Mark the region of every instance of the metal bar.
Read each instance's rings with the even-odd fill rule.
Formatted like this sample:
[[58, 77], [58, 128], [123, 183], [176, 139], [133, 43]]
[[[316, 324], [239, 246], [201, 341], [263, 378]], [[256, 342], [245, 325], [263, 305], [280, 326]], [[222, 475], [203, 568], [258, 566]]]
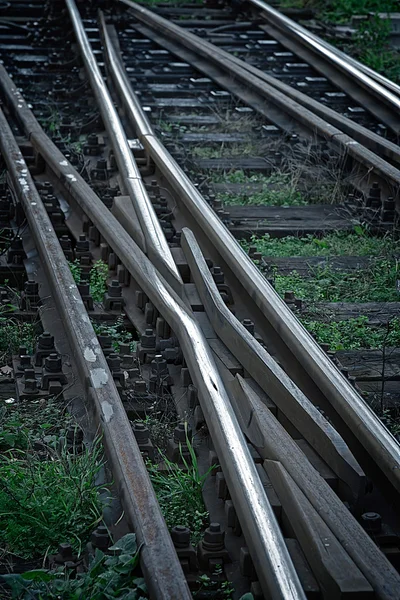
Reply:
[[131, 151], [122, 125], [93, 53], [74, 0], [66, 0], [67, 7], [92, 89], [100, 109], [104, 125], [109, 135], [125, 192], [129, 195], [132, 201], [142, 229], [146, 244], [146, 249], [142, 248], [167, 280], [179, 294], [182, 294], [182, 281], [166, 239], [144, 185]]
[[231, 312], [223, 301], [195, 237], [189, 229], [182, 228], [182, 248], [189, 265], [191, 274], [210, 321], [218, 336], [251, 376], [270, 397], [279, 409], [326, 462], [339, 478], [346, 482], [352, 491], [355, 504], [363, 501], [365, 490], [365, 475], [342, 438], [317, 409], [293, 382], [267, 351]]
[[[251, 3], [259, 8], [264, 12], [260, 15], [268, 20], [272, 20], [276, 25], [291, 31], [299, 38], [303, 40], [321, 55], [326, 56], [340, 68], [347, 70], [351, 74], [358, 72], [360, 76], [364, 75], [363, 80], [367, 83], [370, 77], [378, 84], [375, 88], [380, 95], [382, 91], [386, 94], [388, 89], [395, 94], [400, 94], [400, 86], [399, 86], [385, 77], [336, 48], [321, 38], [300, 25], [288, 17], [279, 12], [262, 0], [250, 0]], [[391, 98], [398, 103], [399, 99], [390, 92], [387, 98]], [[381, 86], [387, 87], [387, 90], [381, 90]]]
[[315, 136], [315, 133], [326, 139], [354, 158], [365, 167], [378, 173], [393, 186], [397, 196], [400, 183], [400, 171], [338, 129], [289, 96], [277, 82], [273, 84], [267, 80], [268, 76], [258, 69], [184, 29], [155, 14], [130, 0], [118, 0], [123, 4], [127, 5], [136, 19], [147, 24], [151, 28], [161, 32], [168, 37], [179, 42], [184, 46], [218, 65], [235, 80], [239, 81], [262, 95], [284, 112], [304, 126]]
[[[305, 600], [305, 595], [270, 504], [263, 487], [215, 363], [212, 353], [193, 314], [160, 274], [111, 213], [105, 210], [101, 201], [43, 131], [2, 65], [0, 65], [0, 84], [7, 101], [12, 105], [32, 143], [50, 168], [96, 226], [102, 236], [113, 249], [144, 292], [170, 325], [179, 341], [193, 381], [198, 390], [201, 406], [233, 499], [260, 582], [265, 594], [277, 599], [292, 600]], [[188, 598], [187, 594], [176, 593], [168, 596], [175, 599]]]
[[[126, 514], [136, 533], [139, 544], [143, 544], [140, 555], [142, 568], [150, 591], [154, 598], [168, 600], [175, 598], [191, 599], [184, 575], [160, 509], [141, 454], [112, 376], [52, 225], [20, 151], [2, 111], [0, 109], [0, 146], [13, 186], [24, 209], [27, 220], [49, 282], [56, 305], [74, 353], [74, 358], [88, 397], [95, 407], [102, 429], [110, 463]], [[50, 154], [57, 150], [55, 159], [60, 161], [62, 154], [54, 147], [50, 147]], [[23, 100], [18, 100], [19, 106]]]
[[[374, 541], [352, 515], [327, 482], [309, 462], [305, 460], [303, 452], [244, 378], [237, 374], [233, 383], [233, 405], [238, 419], [247, 437], [263, 458], [278, 461], [282, 464], [339, 541], [373, 587], [377, 598], [389, 600], [399, 600], [400, 575]], [[331, 598], [326, 593], [325, 598]]]
[[[195, 218], [198, 224], [245, 289], [297, 359], [319, 388], [336, 411], [351, 430], [357, 433], [357, 438], [379, 468], [396, 489], [400, 492], [400, 445], [371, 409], [343, 376], [294, 315], [242, 249], [173, 158], [155, 136], [143, 130], [143, 135], [139, 136], [143, 144], [174, 191]], [[137, 129], [139, 124], [133, 118], [140, 107], [136, 96], [120, 94], [128, 118]], [[131, 98], [135, 101], [135, 112], [131, 108]]]

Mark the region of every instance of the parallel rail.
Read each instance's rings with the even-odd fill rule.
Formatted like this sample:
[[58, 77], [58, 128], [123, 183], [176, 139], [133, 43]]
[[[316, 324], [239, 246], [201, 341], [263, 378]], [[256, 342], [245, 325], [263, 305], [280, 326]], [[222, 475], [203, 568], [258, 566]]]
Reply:
[[[180, 200], [194, 217], [200, 229], [211, 242], [237, 279], [246, 295], [248, 307], [254, 302], [265, 320], [274, 332], [274, 336], [282, 339], [292, 359], [281, 359], [291, 374], [290, 362], [301, 365], [308, 377], [317, 386], [349, 432], [357, 433], [357, 439], [349, 445], [361, 461], [356, 445], [360, 443], [396, 489], [400, 492], [400, 446], [374, 413], [324, 353], [238, 244], [179, 166], [154, 135], [149, 133], [149, 125], [133, 92], [129, 90], [128, 83], [110, 45], [104, 36], [113, 80], [128, 117], [144, 146]], [[169, 23], [145, 9], [136, 5], [135, 16], [145, 15], [146, 22], [169, 30]], [[130, 0], [120, 0], [131, 7]]]
[[[161, 228], [157, 224], [138, 169], [128, 148], [127, 138], [97, 64], [74, 1], [66, 1], [91, 86], [100, 107], [117, 159], [122, 189], [129, 192], [134, 205], [128, 212], [126, 230], [105, 206], [71, 164], [44, 133], [24, 99], [0, 64], [0, 89], [8, 105], [48, 169], [59, 182], [69, 202], [81, 208], [124, 265], [142, 291], [168, 323], [178, 339], [193, 381], [199, 392], [200, 403], [265, 596], [287, 600], [306, 596], [246, 443], [245, 435], [265, 460], [264, 466], [275, 488], [281, 492], [285, 510], [297, 516], [294, 527], [305, 548], [311, 542], [314, 551], [309, 561], [325, 594], [340, 579], [344, 590], [355, 582], [358, 590], [385, 600], [399, 598], [400, 576], [322, 477], [316, 472], [292, 439], [250, 386], [248, 380], [219, 369], [189, 301]], [[103, 13], [98, 14], [106, 61], [118, 100], [144, 148], [175, 195], [177, 203], [189, 226], [182, 229], [182, 248], [207, 316], [218, 336], [259, 386], [271, 396], [273, 401], [348, 488], [356, 515], [362, 510], [366, 484], [365, 473], [371, 465], [380, 472], [380, 479], [400, 493], [400, 445], [326, 356], [250, 260], [156, 136], [129, 81]], [[87, 395], [93, 398], [103, 424], [105, 440], [118, 476], [124, 507], [142, 545], [141, 564], [153, 598], [190, 598], [190, 593], [155, 498], [140, 453], [105, 360], [88, 319], [55, 235], [5, 118], [0, 111], [1, 148], [28, 219], [62, 315], [68, 325], [71, 346], [76, 347], [82, 379], [88, 382]], [[225, 305], [201, 252], [211, 246], [226, 271], [261, 332], [277, 345], [284, 371]], [[357, 148], [353, 154], [366, 163], [370, 161], [397, 186], [400, 179], [397, 171], [368, 150]], [[175, 33], [157, 16], [124, 0], [148, 26], [164, 30], [176, 44]], [[346, 136], [317, 117], [309, 118], [331, 137], [340, 136], [340, 144], [353, 148]], [[329, 406], [337, 432], [309, 400]], [[330, 563], [326, 544], [321, 544], [318, 538], [329, 540], [335, 563]], [[203, 57], [213, 50], [200, 43], [197, 48]], [[150, 218], [153, 235], [149, 235], [146, 217]], [[193, 50], [196, 40], [185, 33]], [[240, 77], [249, 80], [241, 65]], [[252, 85], [258, 89], [257, 77], [252, 77]], [[138, 186], [125, 185], [132, 178]]]
[[[25, 213], [34, 240], [48, 279], [53, 298], [69, 339], [81, 380], [103, 435], [109, 462], [127, 519], [134, 528], [139, 542], [142, 546], [141, 557], [143, 568], [150, 591], [157, 598], [191, 598], [189, 590], [162, 515], [140, 451], [111, 373], [51, 222], [12, 132], [2, 111], [0, 109], [0, 149], [7, 166], [12, 185]], [[101, 203], [59, 151], [44, 134], [18, 91], [1, 66], [3, 83], [8, 84], [8, 90], [15, 103], [14, 107], [24, 124], [27, 135], [35, 133], [37, 147], [45, 158], [44, 148], [52, 157], [52, 168], [61, 178], [64, 186], [76, 184], [81, 193], [89, 193], [97, 203]]]
[[378, 115], [385, 117], [395, 133], [399, 134], [399, 122], [398, 113], [400, 106], [400, 87], [385, 77], [341, 51], [275, 9], [262, 0], [250, 0], [251, 4], [261, 10], [261, 17], [272, 23], [291, 37], [299, 41], [313, 52], [334, 65], [343, 73], [350, 76], [369, 93], [374, 95], [378, 102], [381, 102], [393, 112], [392, 116], [383, 114], [379, 109], [379, 105], [374, 107]]

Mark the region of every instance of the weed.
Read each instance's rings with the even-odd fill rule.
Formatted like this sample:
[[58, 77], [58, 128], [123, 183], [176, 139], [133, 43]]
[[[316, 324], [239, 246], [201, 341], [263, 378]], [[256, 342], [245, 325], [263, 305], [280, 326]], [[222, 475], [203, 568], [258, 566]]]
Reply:
[[136, 576], [135, 571], [138, 565], [140, 548], [137, 547], [136, 536], [130, 533], [126, 535], [110, 548], [114, 555], [108, 556], [98, 549], [90, 562], [87, 572], [70, 575], [66, 567], [61, 567], [54, 571], [41, 570], [29, 571], [21, 575], [15, 574], [2, 576], [3, 579], [12, 590], [14, 600], [26, 600], [36, 598], [40, 598], [44, 600], [56, 600], [60, 598], [71, 600], [114, 598], [121, 600], [144, 600], [148, 598], [146, 585], [143, 578]]
[[226, 205], [255, 205], [286, 206], [306, 205], [307, 201], [303, 198], [301, 193], [288, 185], [285, 187], [280, 187], [277, 189], [271, 189], [270, 187], [264, 186], [262, 191], [248, 195], [246, 192], [238, 194], [228, 193], [217, 193], [217, 199], [222, 201]]
[[173, 436], [174, 429], [178, 423], [177, 415], [173, 412], [171, 415], [171, 411], [160, 411], [146, 416], [142, 421], [149, 431], [149, 435], [153, 444], [163, 456], [167, 448], [168, 442]]
[[189, 464], [181, 452], [184, 469], [178, 466], [163, 455], [163, 463], [167, 471], [163, 473], [158, 466], [148, 462], [149, 475], [157, 496], [160, 507], [168, 527], [171, 528], [177, 524], [188, 527], [191, 531], [193, 543], [198, 543], [207, 525], [208, 516], [202, 496], [202, 490], [206, 479], [213, 468], [212, 466], [205, 474], [200, 475], [197, 459], [193, 447], [187, 437], [186, 440], [191, 459]]
[[96, 483], [96, 477], [102, 465], [101, 461], [102, 449], [100, 440], [97, 440], [92, 448], [87, 448], [79, 455], [70, 454], [63, 445], [58, 452], [53, 451], [50, 460], [44, 460], [36, 454], [22, 451], [14, 451], [11, 455], [3, 454], [0, 461], [0, 541], [8, 552], [26, 559], [42, 556], [47, 552], [55, 551], [60, 541], [70, 541], [72, 545], [79, 553], [83, 542], [87, 539], [93, 527], [101, 520], [101, 504]]
[[[108, 264], [99, 259], [93, 265], [90, 271], [89, 280], [90, 292], [94, 301], [99, 303], [103, 301], [104, 295], [107, 290]], [[82, 281], [82, 268], [80, 264], [79, 259], [75, 259], [73, 262], [69, 261], [69, 267], [76, 284], [80, 284]]]
[[400, 420], [398, 415], [396, 416], [393, 415], [393, 410], [385, 408], [381, 411], [380, 418], [382, 421], [392, 434], [393, 436], [398, 437], [400, 436]]
[[75, 259], [72, 263], [72, 261], [68, 261], [68, 264], [72, 275], [74, 280], [77, 285], [81, 283], [81, 277], [82, 271], [79, 259]]
[[338, 232], [328, 234], [321, 238], [316, 238], [310, 234], [300, 238], [289, 236], [282, 238], [272, 238], [268, 233], [262, 237], [253, 236], [250, 242], [244, 240], [240, 243], [246, 251], [251, 246], [255, 246], [258, 252], [266, 256], [282, 257], [289, 256], [367, 256], [371, 255], [378, 256], [392, 256], [400, 252], [400, 243], [389, 234], [382, 237], [369, 236], [365, 230], [356, 225], [356, 231], [352, 233]]
[[2, 314], [11, 312], [17, 308], [10, 305], [2, 305], [0, 308], [0, 364], [4, 364], [9, 356], [16, 353], [20, 346], [26, 346], [28, 353], [32, 353], [34, 349], [38, 335], [37, 324], [34, 322], [26, 322], [6, 316], [2, 316]]
[[311, 269], [310, 277], [304, 277], [293, 271], [288, 275], [280, 275], [275, 268], [274, 273], [274, 283], [276, 291], [283, 296], [286, 291], [293, 291], [296, 297], [305, 300], [313, 301], [338, 302], [389, 302], [398, 300], [397, 282], [398, 278], [398, 266], [395, 260], [382, 259], [374, 261], [369, 268], [361, 270], [349, 272], [333, 269], [328, 265]]
[[258, 184], [262, 184], [275, 183], [276, 181], [273, 176], [267, 176], [261, 173], [252, 173], [247, 174], [242, 170], [234, 170], [227, 173], [223, 173], [217, 172], [212, 174], [211, 181], [214, 183], [228, 183], [251, 184], [253, 183]]
[[94, 263], [92, 268], [90, 272], [90, 290], [92, 297], [95, 302], [102, 302], [104, 295], [107, 289], [108, 266], [104, 261], [99, 260]]
[[263, 150], [258, 146], [250, 143], [238, 145], [234, 144], [229, 144], [227, 145], [223, 143], [219, 147], [203, 146], [196, 146], [192, 148], [192, 155], [202, 159], [212, 159], [237, 157], [246, 156], [258, 156]]
[[370, 326], [366, 315], [344, 321], [336, 321], [324, 322], [305, 319], [301, 319], [302, 323], [321, 345], [323, 343], [329, 344], [331, 351], [346, 350], [355, 350], [360, 348], [371, 349], [382, 349], [384, 346], [389, 347], [400, 347], [400, 318], [395, 318], [390, 321], [387, 328]]
[[64, 434], [72, 419], [61, 404], [52, 398], [46, 400], [31, 400], [28, 404], [24, 403], [0, 405], [0, 451], [4, 452], [15, 449], [26, 450], [31, 446], [37, 443], [48, 443], [49, 437], [53, 437], [55, 433], [59, 436]]
[[[231, 600], [235, 591], [233, 587], [231, 582], [227, 581], [221, 582], [217, 581], [213, 581], [208, 575], [203, 574], [198, 577], [197, 581], [200, 585], [199, 589], [193, 594], [194, 598], [205, 590], [211, 594], [219, 599]], [[214, 573], [215, 575], [220, 577], [223, 572], [222, 566], [216, 565]]]
[[117, 318], [115, 322], [111, 323], [107, 322], [103, 323], [97, 323], [92, 321], [93, 328], [96, 334], [99, 335], [110, 336], [112, 339], [113, 346], [116, 351], [120, 350], [119, 349], [119, 344], [123, 343], [125, 344], [129, 343], [131, 347], [132, 354], [136, 349], [136, 344], [131, 333], [127, 331], [124, 325], [123, 316]]

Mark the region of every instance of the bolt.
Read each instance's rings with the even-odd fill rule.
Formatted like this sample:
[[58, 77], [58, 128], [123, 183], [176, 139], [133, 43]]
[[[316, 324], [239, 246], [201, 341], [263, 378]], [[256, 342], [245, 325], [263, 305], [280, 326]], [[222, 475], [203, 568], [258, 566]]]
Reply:
[[138, 422], [134, 422], [133, 427], [133, 431], [138, 444], [141, 444], [147, 442], [149, 438], [149, 432], [148, 428], [143, 424], [145, 423]]
[[178, 548], [184, 548], [190, 545], [190, 529], [183, 526], [179, 525], [171, 528], [171, 537], [175, 547]]
[[174, 441], [177, 443], [186, 443], [186, 436], [190, 441], [192, 438], [192, 433], [191, 429], [189, 425], [186, 425], [186, 428], [184, 423], [180, 423], [174, 430]]
[[44, 332], [39, 336], [38, 341], [38, 349], [49, 349], [54, 348], [54, 336], [53, 336], [48, 332]]
[[363, 527], [370, 533], [378, 533], [381, 529], [382, 523], [382, 519], [380, 514], [373, 512], [365, 512], [361, 517]]
[[45, 360], [45, 369], [50, 372], [52, 373], [56, 373], [61, 371], [61, 365], [62, 367], [61, 358], [57, 353], [53, 353], [46, 357]]
[[122, 289], [120, 284], [118, 280], [112, 280], [111, 284], [109, 285], [108, 286], [108, 293], [109, 297], [116, 298], [120, 298], [122, 295]]

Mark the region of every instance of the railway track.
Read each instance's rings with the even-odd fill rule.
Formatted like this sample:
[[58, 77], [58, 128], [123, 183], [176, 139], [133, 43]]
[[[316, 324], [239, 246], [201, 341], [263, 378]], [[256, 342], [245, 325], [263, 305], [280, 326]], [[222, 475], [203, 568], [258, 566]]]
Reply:
[[[359, 393], [375, 394], [352, 375], [360, 363], [350, 352], [354, 371], [344, 369], [345, 351], [333, 355], [331, 347], [321, 347], [300, 322], [309, 307], [288, 290], [283, 300], [261, 271], [274, 274], [276, 287], [280, 271], [291, 267], [245, 243], [247, 254], [236, 240], [268, 234], [268, 239], [302, 235], [324, 244], [325, 235], [355, 235], [355, 225], [374, 239], [389, 240], [387, 256], [370, 259], [377, 271], [395, 264], [399, 173], [396, 114], [363, 89], [368, 107], [361, 111], [334, 110], [319, 102], [321, 95], [343, 101], [343, 94], [320, 80], [317, 94], [300, 92], [297, 78], [272, 77], [257, 64], [268, 47], [279, 64], [280, 40], [263, 39], [260, 32], [272, 35], [270, 25], [234, 20], [228, 7], [158, 7], [152, 12], [127, 0], [107, 4], [105, 12], [68, 0], [54, 4], [31, 3], [31, 14], [21, 20], [24, 3], [11, 5], [2, 20], [0, 87], [3, 111], [0, 115], [1, 151], [5, 170], [3, 211], [8, 238], [3, 273], [21, 271], [15, 289], [23, 285], [54, 305], [58, 318], [54, 323], [40, 310], [43, 328], [67, 346], [70, 373], [103, 436], [107, 464], [127, 530], [134, 531], [140, 546], [140, 566], [151, 598], [238, 598], [250, 591], [254, 598], [400, 597], [398, 538], [399, 444]], [[210, 471], [202, 489], [205, 515], [196, 538], [189, 532], [196, 515], [174, 513], [155, 483], [154, 471], [172, 477], [196, 467], [201, 475]], [[398, 311], [395, 279], [388, 277], [391, 286], [384, 305], [323, 306], [324, 314], [379, 315], [377, 329], [390, 326]], [[22, 380], [15, 375], [18, 403], [41, 396], [45, 372], [28, 372]], [[124, 342], [115, 354], [112, 333], [122, 317], [138, 340], [135, 357]], [[99, 259], [106, 265], [105, 295], [94, 301], [91, 272]], [[389, 383], [384, 401], [396, 402], [396, 352], [391, 348], [394, 374], [374, 379], [378, 386]], [[266, 192], [271, 205], [239, 206], [231, 198]], [[284, 188], [294, 168], [297, 176], [292, 205], [287, 206], [275, 191]], [[36, 270], [28, 266], [29, 280], [24, 284], [23, 259], [35, 247], [41, 262]], [[316, 202], [328, 180], [333, 202]], [[335, 268], [347, 277], [351, 260], [343, 257]], [[119, 535], [115, 514], [104, 519], [112, 534]], [[28, 359], [19, 353], [13, 357], [15, 374]], [[56, 390], [68, 398], [68, 380], [61, 377]], [[297, 268], [309, 274], [311, 259], [298, 259]], [[366, 266], [360, 258], [352, 261], [353, 274]], [[75, 284], [70, 265], [80, 270], [81, 282]], [[18, 241], [25, 218], [30, 229]], [[166, 435], [159, 443], [160, 422]], [[26, 303], [19, 306], [22, 320]]]

